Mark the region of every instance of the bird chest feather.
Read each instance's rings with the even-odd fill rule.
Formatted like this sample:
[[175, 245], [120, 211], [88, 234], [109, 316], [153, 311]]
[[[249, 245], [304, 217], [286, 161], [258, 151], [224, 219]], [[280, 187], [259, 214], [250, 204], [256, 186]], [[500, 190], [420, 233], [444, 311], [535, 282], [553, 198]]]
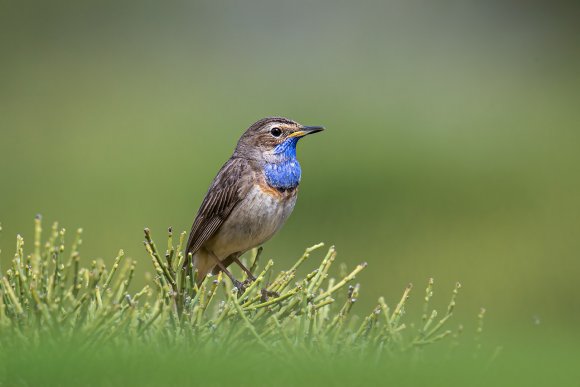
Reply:
[[215, 236], [212, 249], [217, 256], [221, 258], [234, 252], [245, 251], [270, 239], [285, 222], [293, 210], [297, 196], [297, 189], [281, 192], [264, 183], [254, 185], [243, 200], [232, 212]]

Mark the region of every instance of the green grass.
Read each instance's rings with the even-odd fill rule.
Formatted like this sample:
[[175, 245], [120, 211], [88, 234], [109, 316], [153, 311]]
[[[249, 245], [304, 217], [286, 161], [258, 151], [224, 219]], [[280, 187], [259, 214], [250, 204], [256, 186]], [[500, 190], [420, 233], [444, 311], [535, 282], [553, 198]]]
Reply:
[[[485, 366], [498, 352], [481, 351], [484, 309], [477, 318], [477, 330], [471, 335], [449, 329], [460, 285], [452, 287], [447, 307], [441, 313], [431, 307], [434, 283], [431, 278], [418, 299], [422, 299], [422, 312], [417, 321], [410, 320], [406, 312], [412, 285], [408, 286], [391, 304], [381, 297], [374, 308], [359, 316], [353, 312], [361, 287], [354, 279], [367, 266], [364, 262], [349, 270], [341, 264], [336, 277], [330, 276], [337, 255], [333, 246], [324, 251], [322, 243], [311, 247], [288, 269], [275, 273], [272, 261], [261, 262], [259, 248], [253, 251], [247, 260], [257, 278], [241, 295], [222, 274], [207, 278], [198, 288], [191, 271], [181, 269], [185, 260], [182, 250], [185, 232], [175, 239], [170, 228], [163, 254], [153, 240], [149, 230], [145, 230], [145, 246], [156, 273], [143, 288], [133, 289], [132, 285], [136, 263], [120, 251], [110, 268], [96, 259], [85, 266], [80, 254], [82, 230], [78, 230], [68, 248], [65, 242], [66, 231], [55, 223], [44, 238], [39, 216], [35, 222], [35, 236], [30, 248], [19, 235], [13, 260], [2, 276], [0, 292], [0, 345], [2, 352], [0, 382], [34, 385], [47, 380], [56, 383], [120, 383], [160, 384], [188, 380], [202, 370], [229, 370], [216, 380], [236, 382], [243, 375], [257, 377], [304, 377], [310, 372], [329, 373], [344, 382], [351, 369], [407, 368], [433, 360], [451, 362], [455, 358], [468, 358], [475, 365]], [[278, 294], [265, 299], [261, 291], [264, 286]], [[308, 266], [305, 276], [298, 276], [301, 266]], [[22, 367], [34, 367], [36, 372], [21, 372]], [[137, 369], [141, 379], [134, 379]]]
[[[256, 277], [241, 294], [220, 274], [208, 277], [197, 287], [192, 266], [183, 270], [185, 259], [182, 249], [186, 234], [182, 233], [176, 246], [170, 228], [165, 254], [160, 253], [149, 230], [145, 229], [145, 245], [156, 274], [144, 288], [131, 291], [136, 262], [127, 258], [121, 249], [109, 270], [103, 262], [92, 261], [88, 267], [81, 266], [80, 252], [82, 230], [78, 230], [70, 249], [65, 248], [65, 231], [54, 224], [46, 241], [42, 241], [42, 221], [37, 217], [33, 250], [26, 254], [24, 240], [18, 235], [14, 259], [1, 280], [2, 303], [0, 324], [12, 334], [1, 336], [7, 342], [20, 340], [33, 344], [56, 340], [75, 340], [81, 338], [87, 348], [109, 342], [124, 343], [134, 340], [155, 343], [180, 343], [194, 346], [198, 349], [219, 345], [231, 348], [242, 347], [250, 343], [257, 344], [273, 355], [288, 351], [305, 350], [311, 353], [338, 353], [353, 350], [378, 356], [420, 348], [452, 336], [452, 331], [444, 328], [452, 316], [460, 285], [456, 283], [446, 310], [441, 314], [429, 308], [433, 292], [433, 280], [429, 281], [425, 291], [423, 313], [420, 321], [408, 328], [404, 318], [407, 300], [413, 286], [406, 287], [399, 301], [389, 306], [381, 296], [373, 310], [361, 318], [350, 313], [359, 296], [360, 285], [354, 283], [356, 275], [366, 267], [365, 262], [348, 271], [343, 264], [338, 280], [328, 275], [337, 255], [333, 246], [328, 249], [319, 263], [302, 278], [296, 278], [298, 269], [309, 260], [310, 255], [323, 247], [321, 243], [306, 249], [303, 255], [289, 269], [274, 273], [272, 259], [262, 265], [260, 261], [261, 249], [255, 249], [250, 258], [250, 266]], [[276, 295], [267, 297], [260, 291], [266, 287]]]
[[[576, 348], [568, 335], [544, 337], [533, 333], [518, 337], [506, 336], [503, 350], [483, 336], [484, 308], [467, 326], [476, 326], [474, 330], [463, 332], [462, 323], [453, 319], [460, 288], [459, 283], [449, 289], [449, 300], [441, 311], [434, 310], [434, 282], [430, 278], [425, 288], [415, 289], [410, 285], [399, 296], [380, 298], [373, 309], [361, 312], [356, 305], [362, 286], [356, 282], [356, 275], [367, 267], [364, 263], [350, 269], [336, 263], [336, 251], [319, 244], [307, 249], [289, 269], [275, 272], [272, 261], [261, 262], [259, 250], [253, 251], [246, 260], [258, 279], [240, 295], [222, 275], [209, 277], [198, 288], [187, 271], [178, 270], [185, 260], [182, 250], [185, 233], [175, 240], [170, 229], [164, 249], [158, 248], [146, 229], [145, 246], [155, 272], [143, 288], [133, 286], [136, 262], [120, 251], [109, 269], [99, 260], [81, 259], [82, 230], [78, 230], [69, 244], [65, 243], [67, 233], [56, 224], [43, 236], [41, 220], [37, 217], [33, 243], [27, 245], [19, 235], [10, 267], [3, 268], [0, 290], [0, 385], [32, 386], [129, 385], [155, 386], [176, 384], [207, 385], [368, 385], [391, 384], [399, 386], [434, 385], [514, 386], [575, 385], [578, 379]], [[265, 300], [260, 291], [265, 285], [279, 295]], [[407, 312], [413, 304], [418, 314]]]

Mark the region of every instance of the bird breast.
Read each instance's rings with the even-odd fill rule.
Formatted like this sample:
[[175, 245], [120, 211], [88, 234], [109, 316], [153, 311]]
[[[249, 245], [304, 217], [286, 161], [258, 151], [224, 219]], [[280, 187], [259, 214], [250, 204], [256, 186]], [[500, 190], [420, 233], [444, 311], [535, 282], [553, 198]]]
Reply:
[[220, 260], [225, 258], [233, 253], [244, 252], [269, 240], [282, 226], [294, 208], [297, 196], [297, 188], [290, 190], [280, 191], [269, 186], [264, 180], [253, 186], [245, 197], [234, 209], [228, 218], [208, 243], [209, 247]]

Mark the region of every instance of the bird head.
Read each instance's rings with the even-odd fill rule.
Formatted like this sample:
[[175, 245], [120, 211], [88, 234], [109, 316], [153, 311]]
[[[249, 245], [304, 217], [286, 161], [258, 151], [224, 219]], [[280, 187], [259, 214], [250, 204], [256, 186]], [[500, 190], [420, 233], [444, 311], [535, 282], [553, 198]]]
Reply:
[[281, 159], [295, 157], [296, 145], [299, 139], [307, 135], [319, 132], [325, 129], [321, 126], [305, 126], [283, 117], [269, 117], [260, 120], [251, 125], [244, 133], [239, 140], [234, 156], [260, 160], [264, 160], [268, 162], [274, 162]]

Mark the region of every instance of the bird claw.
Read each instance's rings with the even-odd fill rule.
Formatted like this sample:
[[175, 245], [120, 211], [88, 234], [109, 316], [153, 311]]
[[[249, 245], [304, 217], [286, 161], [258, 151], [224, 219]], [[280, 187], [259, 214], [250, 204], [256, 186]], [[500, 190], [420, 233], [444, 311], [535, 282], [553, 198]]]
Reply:
[[266, 288], [262, 288], [261, 291], [261, 301], [264, 302], [268, 301], [269, 297], [279, 297], [280, 295], [278, 292], [274, 291], [267, 290]]
[[240, 297], [245, 291], [248, 285], [245, 280], [243, 283], [237, 280], [233, 281], [233, 283], [234, 286], [237, 290], [238, 297]]
[[[244, 294], [246, 289], [255, 281], [249, 278], [242, 282], [237, 280], [233, 280], [233, 285], [237, 290], [237, 294], [239, 298]], [[271, 291], [265, 288], [261, 288], [261, 301], [266, 302], [271, 297], [278, 297], [281, 295], [275, 291]]]

